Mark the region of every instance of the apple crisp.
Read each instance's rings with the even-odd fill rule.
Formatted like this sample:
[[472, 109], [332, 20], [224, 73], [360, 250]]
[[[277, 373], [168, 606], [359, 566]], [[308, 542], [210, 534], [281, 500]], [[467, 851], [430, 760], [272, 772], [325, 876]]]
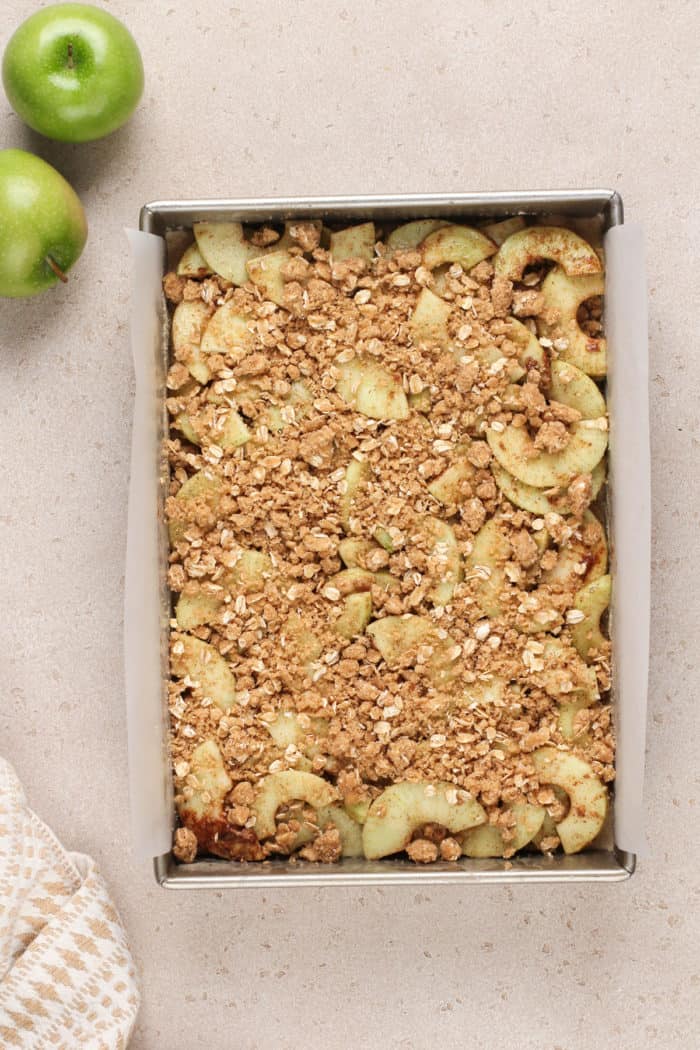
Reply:
[[573, 230], [513, 218], [477, 228], [431, 219], [380, 229], [370, 222], [331, 232], [315, 220], [245, 231], [239, 223], [202, 223], [163, 290], [173, 308], [168, 388], [170, 489], [166, 504], [170, 538], [169, 584], [174, 596], [170, 682], [171, 746], [179, 820], [173, 853], [187, 863], [198, 854], [257, 861], [284, 855], [319, 862], [401, 854], [418, 863], [511, 855], [524, 848], [574, 853], [590, 844], [603, 826], [615, 763], [610, 704], [610, 646], [603, 629], [610, 593], [606, 532], [600, 516], [607, 442], [602, 315], [603, 271], [600, 253]]

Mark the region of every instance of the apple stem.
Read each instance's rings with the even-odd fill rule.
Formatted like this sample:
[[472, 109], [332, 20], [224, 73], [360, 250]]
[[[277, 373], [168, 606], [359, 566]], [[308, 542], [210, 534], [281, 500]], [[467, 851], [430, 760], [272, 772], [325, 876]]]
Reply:
[[73, 44], [69, 40], [67, 47], [67, 59], [68, 69], [74, 69]]
[[63, 272], [53, 258], [49, 255], [46, 255], [45, 260], [49, 266], [62, 283], [68, 283], [68, 276]]

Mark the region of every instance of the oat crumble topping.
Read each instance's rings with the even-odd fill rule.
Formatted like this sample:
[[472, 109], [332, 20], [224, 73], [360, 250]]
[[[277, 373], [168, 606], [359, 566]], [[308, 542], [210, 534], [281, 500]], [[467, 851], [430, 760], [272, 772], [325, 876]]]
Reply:
[[[371, 261], [360, 255], [335, 260], [318, 224], [299, 222], [283, 234], [266, 226], [249, 235], [250, 251], [286, 251], [276, 303], [252, 280], [239, 285], [216, 274], [164, 276], [163, 288], [170, 304], [195, 307], [189, 338], [176, 340], [167, 380], [170, 430], [166, 444], [171, 478], [166, 507], [171, 534], [169, 581], [177, 606], [172, 624], [171, 739], [176, 798], [183, 826], [176, 831], [175, 856], [188, 863], [198, 852], [251, 861], [290, 853], [310, 861], [335, 862], [343, 855], [344, 829], [325, 809], [294, 799], [276, 812], [274, 834], [257, 836], [256, 798], [264, 778], [290, 770], [316, 774], [334, 791], [333, 805], [359, 812], [395, 783], [453, 784], [455, 805], [477, 801], [509, 854], [517, 805], [544, 807], [547, 815], [535, 845], [545, 853], [558, 848], [562, 801], [536, 769], [532, 754], [549, 746], [581, 757], [604, 784], [614, 779], [614, 744], [610, 705], [610, 643], [602, 638], [582, 657], [572, 634], [586, 618], [576, 597], [607, 570], [594, 470], [576, 472], [561, 486], [537, 488], [548, 508], [536, 513], [515, 504], [505, 490], [494, 441], [518, 433], [528, 442], [528, 456], [568, 454], [578, 438], [607, 422], [552, 396], [553, 368], [569, 347], [543, 289], [548, 267], [539, 262], [514, 281], [496, 272], [492, 256], [465, 270], [458, 262], [431, 271], [421, 250], [375, 241]], [[436, 822], [417, 826], [404, 849], [413, 862], [455, 861], [462, 853], [461, 835]], [[412, 321], [425, 288], [445, 305], [444, 328], [417, 330]], [[577, 307], [576, 321], [592, 349], [602, 335], [599, 295]], [[213, 740], [223, 764], [217, 771], [218, 796], [194, 767], [198, 746]], [[385, 419], [360, 412], [358, 386], [367, 374], [375, 404], [395, 406]], [[204, 354], [204, 336], [227, 310], [236, 321]], [[190, 671], [191, 641], [201, 642], [199, 675]], [[235, 684], [225, 704], [215, 692], [227, 674]], [[562, 368], [559, 397], [573, 381]]]

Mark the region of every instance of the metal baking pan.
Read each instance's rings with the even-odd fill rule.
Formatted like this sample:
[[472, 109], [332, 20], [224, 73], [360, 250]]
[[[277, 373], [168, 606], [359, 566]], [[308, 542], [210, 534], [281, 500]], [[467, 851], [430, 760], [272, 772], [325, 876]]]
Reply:
[[[637, 382], [629, 396], [612, 398], [610, 459], [612, 481], [627, 479], [633, 463], [637, 506], [629, 506], [632, 480], [624, 480], [624, 508], [621, 514], [613, 497], [609, 525], [614, 579], [624, 581], [626, 612], [614, 601], [611, 618], [614, 658], [613, 700], [618, 734], [618, 782], [613, 798], [614, 825], [601, 835], [602, 844], [577, 856], [522, 854], [508, 860], [463, 858], [455, 863], [438, 862], [424, 868], [407, 861], [387, 859], [377, 862], [350, 859], [331, 865], [273, 860], [260, 863], [205, 859], [182, 865], [161, 848], [151, 849], [156, 879], [164, 887], [178, 889], [284, 886], [623, 881], [634, 872], [640, 823], [648, 630], [648, 561], [649, 501], [644, 280], [642, 264], [634, 269], [634, 245], [616, 251], [618, 302], [608, 303], [611, 288], [606, 286], [606, 320], [612, 361], [624, 354], [626, 372], [633, 353]], [[145, 205], [140, 212], [140, 232], [160, 237], [201, 220], [236, 220], [249, 223], [320, 217], [329, 224], [372, 220], [386, 223], [433, 216], [468, 222], [519, 214], [540, 220], [547, 215], [598, 221], [603, 232], [623, 225], [623, 202], [617, 191], [589, 190], [238, 200], [160, 201]], [[164, 515], [167, 468], [160, 455], [158, 495], [158, 568], [161, 696], [138, 694], [133, 665], [145, 654], [135, 631], [129, 636], [128, 623], [139, 597], [135, 589], [144, 586], [144, 564], [132, 555], [127, 570], [127, 690], [129, 707], [132, 821], [143, 825], [141, 806], [145, 792], [164, 792], [167, 826], [156, 839], [164, 844], [174, 822], [167, 750], [167, 708], [164, 685], [170, 609], [166, 580], [167, 556]], [[150, 328], [160, 336], [156, 359], [156, 387], [163, 394], [168, 360], [168, 336], [165, 310], [160, 296], [158, 325]], [[142, 500], [133, 495], [137, 480], [132, 476], [129, 529], [148, 527], [148, 522], [133, 520], [144, 512]], [[158, 728], [160, 753], [146, 754], [140, 737]], [[165, 423], [164, 399], [158, 407], [157, 436], [162, 441]], [[638, 425], [634, 447], [630, 447], [628, 419]], [[132, 472], [140, 461], [135, 426]], [[143, 774], [144, 759], [152, 765], [146, 788]], [[615, 654], [623, 641], [628, 651], [620, 663]], [[623, 423], [618, 434], [613, 414], [617, 407]], [[631, 267], [638, 278], [629, 289]], [[133, 337], [135, 355], [144, 350]], [[145, 723], [144, 707], [151, 713], [150, 723]], [[623, 745], [625, 781], [621, 782]], [[618, 813], [624, 803], [625, 819]]]

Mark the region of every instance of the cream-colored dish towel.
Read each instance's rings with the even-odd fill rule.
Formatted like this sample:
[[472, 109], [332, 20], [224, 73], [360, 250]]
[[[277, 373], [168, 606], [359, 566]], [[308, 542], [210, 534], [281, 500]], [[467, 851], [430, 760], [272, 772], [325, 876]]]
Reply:
[[122, 1050], [127, 1046], [140, 1001], [135, 970], [121, 922], [94, 861], [86, 855], [65, 851], [52, 833], [28, 807], [24, 793], [12, 767], [0, 757], [0, 1046], [5, 1050]]

